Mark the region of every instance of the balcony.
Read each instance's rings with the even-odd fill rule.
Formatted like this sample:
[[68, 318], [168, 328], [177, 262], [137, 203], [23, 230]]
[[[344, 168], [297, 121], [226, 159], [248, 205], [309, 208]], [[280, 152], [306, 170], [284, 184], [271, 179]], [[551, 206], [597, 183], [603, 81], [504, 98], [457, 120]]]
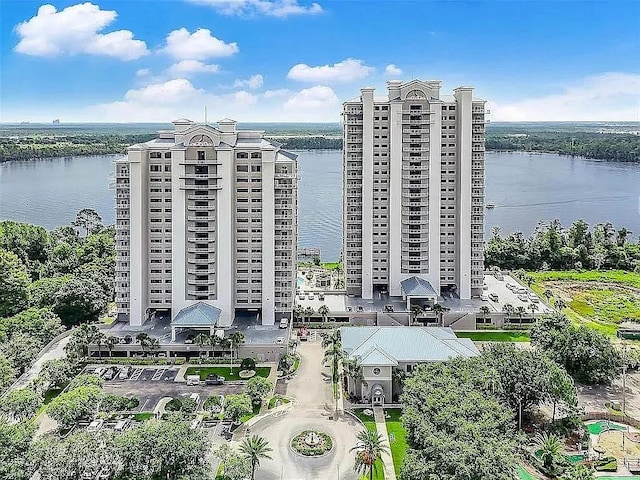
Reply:
[[211, 204], [211, 205], [202, 206], [194, 205], [189, 205], [187, 206], [187, 210], [192, 211], [208, 211], [215, 210], [215, 204]]
[[275, 199], [292, 199], [293, 195], [292, 193], [277, 193], [273, 195]]
[[405, 227], [401, 229], [401, 233], [407, 235], [413, 234], [414, 236], [415, 234], [422, 235], [428, 235], [429, 231], [427, 228], [415, 229], [410, 229]]
[[401, 250], [403, 254], [411, 252], [422, 252], [428, 250], [428, 247], [404, 246], [403, 245]]
[[290, 173], [286, 172], [275, 172], [274, 174], [274, 178], [279, 179], [295, 179], [297, 178], [295, 174]]
[[429, 147], [411, 147], [403, 146], [402, 149], [403, 152], [416, 153], [426, 153], [430, 151]]
[[417, 162], [430, 159], [428, 154], [425, 154], [428, 152], [423, 152], [418, 155], [414, 156], [412, 156], [406, 153], [403, 153], [402, 158], [403, 161], [413, 161]]
[[195, 185], [185, 184], [178, 187], [182, 190], [220, 190], [222, 187], [219, 185]]
[[188, 200], [204, 200], [202, 201], [211, 200], [216, 200], [218, 196], [212, 195], [198, 195], [190, 194], [186, 196]]
[[130, 249], [130, 247], [131, 246], [127, 245], [116, 244], [115, 246], [115, 250], [118, 251], [125, 251]]
[[188, 254], [189, 253], [199, 253], [204, 254], [215, 253], [216, 251], [215, 247], [211, 246], [213, 247], [205, 248], [199, 248], [191, 247], [187, 249]]
[[129, 271], [129, 267], [128, 265], [126, 266], [120, 265], [116, 265], [115, 267], [115, 271], [118, 272], [127, 272]]
[[222, 162], [220, 162], [216, 160], [211, 159], [207, 159], [203, 160], [195, 158], [186, 158], [183, 160], [179, 160], [179, 164], [182, 165], [222, 165]]
[[126, 232], [118, 231], [115, 236], [115, 240], [127, 240], [127, 242], [130, 238], [130, 235], [128, 231]]
[[130, 214], [127, 212], [118, 212], [116, 216], [116, 220], [125, 220], [130, 219]]
[[116, 286], [115, 288], [115, 292], [118, 293], [125, 293], [129, 292], [130, 288], [127, 286]]
[[[418, 199], [428, 197], [428, 193], [425, 191], [416, 193], [404, 191], [402, 193], [402, 197], [404, 198], [415, 199], [413, 198]], [[411, 188], [421, 188], [416, 186]], [[424, 190], [427, 190], [425, 186]]]
[[[363, 151], [363, 148], [361, 147], [354, 146], [348, 145], [345, 151], [348, 153], [358, 153]], [[349, 142], [348, 140], [347, 142]]]
[[483, 145], [478, 145], [474, 144], [472, 147], [472, 151], [475, 152], [484, 152], [485, 150], [485, 146]]
[[217, 273], [216, 270], [212, 269], [201, 270], [195, 269], [187, 269], [187, 273], [194, 275], [214, 275]]
[[215, 258], [202, 259], [198, 259], [190, 257], [188, 258], [187, 259], [187, 263], [194, 264], [203, 264], [201, 265], [210, 264], [215, 264], [216, 262]]
[[207, 280], [203, 280], [187, 279], [187, 284], [192, 285], [215, 285], [216, 283], [215, 279]]
[[347, 119], [345, 123], [348, 125], [363, 125], [363, 120], [361, 119]]
[[187, 241], [191, 243], [215, 243], [217, 239], [213, 238], [201, 238], [193, 237], [189, 237], [188, 236]]
[[425, 262], [429, 260], [429, 256], [428, 255], [414, 256], [404, 256], [403, 254], [403, 264], [408, 262], [410, 261], [414, 261]]
[[187, 216], [187, 220], [189, 221], [206, 222], [211, 222], [216, 221], [216, 217], [214, 216]]
[[402, 178], [406, 180], [418, 180], [429, 179], [429, 175], [425, 174], [410, 174], [402, 173]]
[[186, 173], [178, 178], [183, 179], [194, 179], [198, 180], [209, 179], [221, 179], [222, 177], [216, 173], [197, 174], [195, 173]]
[[216, 227], [201, 227], [191, 226], [191, 225], [187, 227], [187, 231], [192, 232], [214, 232], [216, 231]]
[[216, 295], [216, 290], [199, 291], [195, 290], [187, 290], [187, 294], [191, 296], [212, 296]]

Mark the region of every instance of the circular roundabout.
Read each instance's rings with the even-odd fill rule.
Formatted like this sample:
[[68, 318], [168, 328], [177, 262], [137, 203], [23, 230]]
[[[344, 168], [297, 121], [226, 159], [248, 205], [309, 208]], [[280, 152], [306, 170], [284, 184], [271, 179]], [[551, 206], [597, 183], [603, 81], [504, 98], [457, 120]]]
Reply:
[[333, 441], [330, 435], [324, 432], [317, 430], [304, 430], [292, 438], [290, 445], [292, 450], [296, 453], [305, 457], [321, 457], [326, 455], [333, 450]]

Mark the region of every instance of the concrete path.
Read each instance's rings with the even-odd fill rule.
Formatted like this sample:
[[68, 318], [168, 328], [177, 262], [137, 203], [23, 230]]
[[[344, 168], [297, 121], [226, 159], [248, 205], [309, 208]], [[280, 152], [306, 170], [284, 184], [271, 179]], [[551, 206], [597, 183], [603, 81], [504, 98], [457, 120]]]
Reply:
[[[309, 341], [299, 346], [297, 352], [301, 358], [300, 366], [296, 375], [288, 382], [286, 395], [296, 399], [292, 406], [282, 407], [278, 415], [270, 414], [249, 425], [249, 435], [257, 434], [265, 438], [273, 449], [271, 455], [274, 460], [264, 460], [256, 473], [256, 480], [314, 480], [320, 478], [347, 480], [358, 480], [358, 475], [353, 471], [354, 461], [354, 453], [349, 450], [357, 443], [356, 435], [362, 426], [350, 416], [340, 416], [335, 418], [335, 404], [332, 394], [330, 369], [321, 365], [323, 353], [319, 342]], [[307, 458], [294, 453], [290, 448], [290, 441], [296, 434], [307, 429], [317, 429], [325, 432], [332, 437], [334, 445], [333, 450], [326, 456], [319, 458]], [[243, 438], [234, 436], [234, 445], [240, 443]]]
[[[382, 436], [383, 442], [390, 450], [390, 442], [386, 426], [384, 411], [384, 409], [380, 407], [374, 407], [374, 418], [378, 435]], [[385, 480], [396, 480], [396, 477], [392, 457], [389, 449], [388, 451], [382, 453], [381, 458], [383, 463]]]
[[63, 338], [45, 347], [45, 350], [41, 351], [38, 358], [31, 366], [7, 391], [7, 393], [12, 390], [23, 388], [39, 375], [43, 365], [49, 360], [62, 358], [67, 356], [66, 355], [64, 348], [70, 340], [70, 335], [68, 335]]

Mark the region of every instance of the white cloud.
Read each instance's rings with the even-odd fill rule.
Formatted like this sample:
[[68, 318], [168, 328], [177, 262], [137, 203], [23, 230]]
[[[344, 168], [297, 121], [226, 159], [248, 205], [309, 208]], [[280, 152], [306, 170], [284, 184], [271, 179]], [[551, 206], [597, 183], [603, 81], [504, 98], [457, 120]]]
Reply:
[[100, 118], [106, 121], [154, 122], [159, 121], [167, 122], [175, 118], [184, 117], [190, 118], [200, 122], [202, 118], [203, 107], [207, 105], [211, 114], [219, 114], [220, 118], [228, 117], [242, 119], [246, 119], [258, 100], [258, 96], [244, 90], [217, 95], [196, 87], [186, 78], [178, 78], [166, 81], [157, 81], [142, 88], [130, 89], [121, 100], [91, 106], [84, 111], [83, 116], [90, 118]]
[[233, 84], [234, 88], [247, 87], [251, 89], [255, 89], [260, 88], [263, 84], [263, 77], [260, 73], [255, 75], [253, 75], [247, 79], [239, 79], [235, 80]]
[[386, 66], [385, 71], [385, 75], [392, 76], [399, 76], [403, 73], [401, 69], [394, 64], [390, 64]]
[[228, 57], [240, 51], [236, 43], [227, 43], [211, 35], [211, 31], [207, 29], [199, 29], [191, 34], [187, 29], [183, 27], [168, 34], [164, 51], [175, 58], [181, 60], [202, 60], [213, 57]]
[[101, 10], [99, 6], [88, 2], [71, 6], [59, 11], [52, 5], [42, 5], [38, 10], [37, 15], [28, 20], [17, 25], [16, 31], [20, 39], [14, 51], [28, 55], [48, 57], [54, 57], [65, 54], [89, 54], [113, 57], [123, 60], [134, 60], [148, 53], [145, 42], [133, 38], [133, 33], [127, 29], [106, 33], [99, 33], [116, 19], [117, 12], [109, 10]]
[[266, 99], [279, 98], [283, 98], [289, 96], [291, 93], [291, 91], [287, 89], [277, 89], [275, 90], [268, 90], [263, 93], [264, 98]]
[[244, 16], [250, 16], [261, 15], [279, 17], [283, 18], [288, 16], [297, 15], [312, 15], [322, 13], [324, 9], [317, 3], [312, 3], [307, 6], [299, 4], [297, 0], [187, 0], [191, 3], [199, 4], [209, 6], [215, 9], [220, 13], [227, 15]]
[[314, 67], [304, 64], [298, 64], [292, 67], [288, 74], [288, 78], [293, 80], [324, 83], [341, 82], [349, 82], [367, 77], [374, 69], [365, 65], [362, 60], [349, 58], [333, 65], [326, 65]]
[[214, 64], [207, 64], [198, 60], [182, 60], [168, 67], [167, 73], [172, 76], [178, 77], [182, 77], [197, 73], [217, 73], [219, 70], [219, 66]]
[[135, 74], [138, 77], [143, 77], [148, 76], [151, 74], [151, 70], [147, 68], [140, 68], [142, 69], [138, 69]]
[[534, 98], [529, 98], [509, 103], [492, 102], [488, 103], [492, 110], [492, 120], [499, 121], [637, 121], [640, 117], [640, 74], [635, 74], [616, 72], [610, 72], [584, 78], [578, 82], [564, 87], [561, 93]]
[[336, 106], [339, 102], [338, 98], [333, 90], [327, 86], [317, 85], [297, 92], [286, 101], [283, 107], [288, 110], [309, 109], [319, 109]]

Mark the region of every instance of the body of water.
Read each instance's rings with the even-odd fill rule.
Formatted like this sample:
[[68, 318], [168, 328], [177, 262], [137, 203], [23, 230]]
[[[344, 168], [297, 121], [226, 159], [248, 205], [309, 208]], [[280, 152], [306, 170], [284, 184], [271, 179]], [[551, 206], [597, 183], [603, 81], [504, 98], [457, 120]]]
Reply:
[[[519, 230], [530, 235], [539, 220], [549, 221], [558, 218], [566, 226], [581, 217], [591, 225], [609, 221], [619, 228], [623, 226], [634, 232], [634, 237], [640, 233], [640, 164], [617, 163], [566, 157], [551, 154], [495, 153], [486, 154], [486, 200], [497, 205], [486, 214], [486, 232], [488, 236], [494, 226], [499, 226], [504, 234]], [[113, 170], [113, 155], [38, 160], [27, 162], [9, 162], [0, 164], [0, 219], [38, 224], [50, 229], [60, 225], [69, 224], [82, 207], [94, 208], [102, 216], [105, 223], [114, 223], [114, 193], [108, 189], [108, 176]], [[337, 151], [300, 151], [299, 156], [299, 246], [321, 248], [323, 260], [337, 260], [341, 247], [342, 185], [341, 153]]]

